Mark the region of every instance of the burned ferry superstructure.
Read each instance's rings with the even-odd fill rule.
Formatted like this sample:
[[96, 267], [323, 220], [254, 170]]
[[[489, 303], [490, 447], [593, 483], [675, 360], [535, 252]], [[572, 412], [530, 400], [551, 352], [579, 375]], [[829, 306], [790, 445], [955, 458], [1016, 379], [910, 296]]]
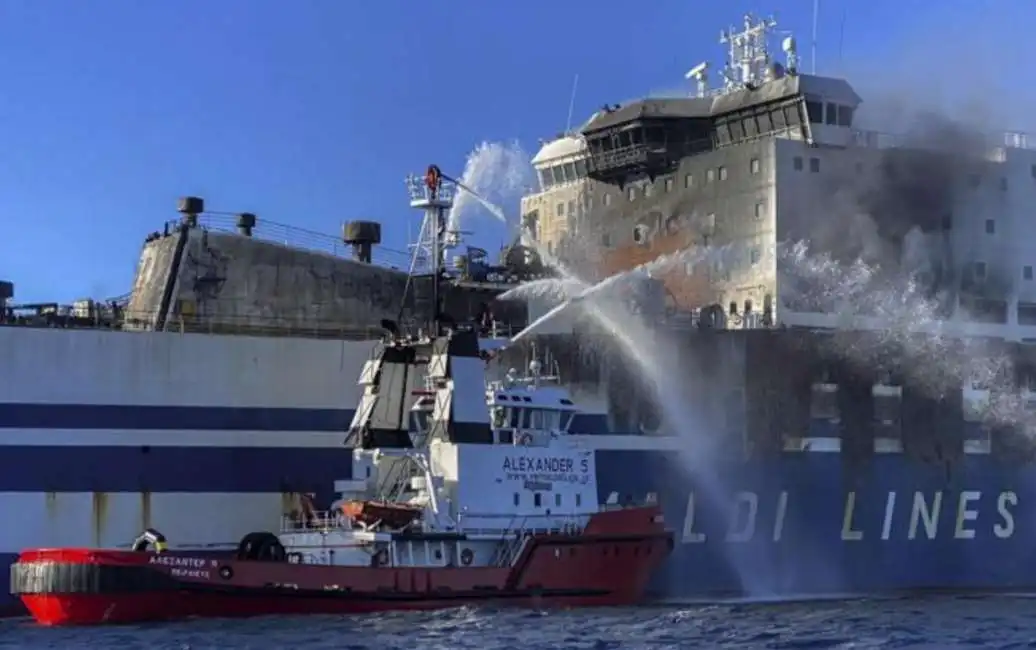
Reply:
[[[684, 371], [678, 382], [696, 417], [673, 437], [606, 437], [596, 440], [602, 490], [634, 495], [660, 490], [667, 519], [682, 531], [658, 590], [667, 597], [831, 595], [935, 590], [1036, 590], [1036, 568], [1029, 563], [1036, 526], [1036, 467], [1032, 463], [1031, 424], [1036, 357], [1028, 343], [1036, 339], [1036, 254], [1023, 244], [1033, 231], [1027, 209], [1036, 199], [1036, 154], [1020, 133], [994, 140], [930, 116], [911, 135], [894, 137], [857, 129], [855, 116], [862, 100], [846, 80], [800, 73], [793, 38], [785, 38], [786, 65], [772, 60], [765, 43], [775, 23], [747, 16], [743, 27], [723, 33], [730, 50], [721, 89], [710, 89], [705, 63], [687, 73], [699, 86], [689, 97], [645, 100], [601, 109], [576, 133], [545, 145], [536, 160], [542, 188], [522, 205], [547, 245], [604, 277], [680, 250], [707, 251], [661, 276], [663, 299], [650, 319], [659, 324], [657, 341]], [[634, 373], [613, 362], [596, 371], [609, 385], [612, 430], [636, 430], [659, 409]]]

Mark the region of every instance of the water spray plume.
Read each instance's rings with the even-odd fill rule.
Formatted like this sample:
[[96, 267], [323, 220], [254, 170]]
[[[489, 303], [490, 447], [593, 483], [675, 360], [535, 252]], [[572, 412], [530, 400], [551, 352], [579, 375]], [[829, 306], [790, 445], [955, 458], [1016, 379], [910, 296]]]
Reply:
[[447, 231], [461, 231], [468, 220], [475, 216], [480, 205], [491, 212], [497, 218], [506, 223], [506, 217], [498, 206], [516, 203], [527, 188], [534, 184], [535, 175], [528, 155], [517, 142], [510, 143], [482, 142], [469, 155], [458, 184], [469, 191], [457, 196], [447, 218]]

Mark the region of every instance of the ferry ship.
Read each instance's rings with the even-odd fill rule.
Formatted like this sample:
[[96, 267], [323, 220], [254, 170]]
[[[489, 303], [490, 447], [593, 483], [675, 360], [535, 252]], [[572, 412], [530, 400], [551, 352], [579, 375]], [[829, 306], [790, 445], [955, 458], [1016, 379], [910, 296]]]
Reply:
[[[570, 427], [595, 454], [601, 499], [615, 493], [634, 500], [655, 491], [677, 536], [675, 550], [652, 587], [657, 598], [808, 596], [942, 590], [1033, 590], [1026, 562], [1034, 517], [1026, 511], [1033, 484], [1026, 420], [1032, 362], [1026, 343], [1036, 338], [1033, 264], [1024, 249], [1036, 158], [1023, 133], [996, 139], [950, 129], [905, 140], [856, 128], [860, 98], [846, 80], [801, 73], [793, 39], [785, 39], [783, 65], [768, 54], [774, 23], [751, 18], [723, 35], [730, 51], [721, 89], [711, 88], [704, 63], [688, 73], [699, 87], [686, 98], [655, 98], [600, 110], [579, 131], [546, 144], [533, 160], [542, 186], [522, 201], [522, 217], [547, 251], [599, 279], [689, 248], [726, 251], [666, 272], [640, 288], [639, 307], [662, 347], [687, 421], [675, 432], [662, 429], [658, 396], [583, 316], [561, 317], [533, 337], [586, 409]], [[342, 444], [362, 389], [355, 382], [384, 319], [398, 319], [411, 260], [375, 264], [381, 229], [371, 221], [348, 224], [342, 237], [320, 241], [324, 254], [284, 245], [286, 231], [247, 212], [228, 221], [195, 198], [182, 201], [178, 222], [147, 238], [129, 302], [102, 309], [86, 303], [67, 315], [40, 306], [21, 318], [8, 289], [0, 338], [7, 370], [0, 382], [0, 507], [21, 523], [0, 533], [0, 563], [10, 564], [25, 547], [129, 545], [142, 529], [160, 528], [173, 549], [230, 549], [248, 531], [270, 529], [305, 498], [329, 503], [334, 480], [347, 480], [353, 451]], [[484, 251], [469, 251], [441, 299], [456, 320], [484, 317], [489, 302], [503, 330], [526, 319], [495, 295], [542, 272], [538, 257], [519, 247], [499, 268], [489, 265]], [[416, 178], [411, 201], [436, 226], [450, 201], [440, 194], [432, 206]], [[429, 227], [414, 254], [433, 259], [454, 234]], [[425, 309], [435, 283], [426, 279], [403, 305], [405, 319]], [[850, 264], [872, 246], [889, 253], [894, 265]], [[904, 271], [917, 291], [903, 293], [896, 271]], [[830, 280], [840, 260], [850, 281]], [[808, 239], [807, 253], [782, 245]], [[501, 354], [526, 355], [520, 345]]]
[[[1033, 591], [1036, 575], [1028, 563], [1036, 528], [1031, 502], [1036, 496], [1031, 440], [1036, 319], [1035, 253], [1024, 243], [1032, 229], [1027, 207], [1036, 199], [1036, 155], [1023, 134], [989, 135], [927, 114], [913, 132], [894, 137], [857, 128], [861, 98], [846, 80], [802, 73], [793, 37], [782, 40], [785, 61], [775, 61], [768, 47], [776, 22], [749, 16], [721, 36], [729, 51], [720, 87], [712, 88], [705, 62], [686, 74], [697, 87], [685, 97], [653, 98], [602, 108], [577, 131], [545, 144], [535, 158], [541, 189], [523, 200], [523, 218], [536, 224], [545, 247], [566, 258], [579, 258], [602, 278], [687, 249], [702, 251], [677, 268], [661, 269], [648, 318], [659, 325], [643, 347], [664, 363], [663, 390], [638, 390], [646, 381], [619, 362], [605, 372], [613, 430], [653, 430], [675, 401], [681, 404], [666, 436], [608, 436], [594, 440], [603, 488], [636, 496], [657, 489], [679, 539], [656, 592], [669, 598], [826, 596], [926, 591]], [[580, 330], [570, 317], [554, 333]]]

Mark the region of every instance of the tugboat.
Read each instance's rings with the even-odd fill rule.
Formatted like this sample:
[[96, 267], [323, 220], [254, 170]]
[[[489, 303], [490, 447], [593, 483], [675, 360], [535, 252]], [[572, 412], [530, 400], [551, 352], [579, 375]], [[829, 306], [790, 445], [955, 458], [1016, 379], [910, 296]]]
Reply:
[[24, 550], [11, 570], [11, 593], [19, 597], [39, 624], [55, 626], [303, 613], [353, 613], [480, 604], [550, 607], [629, 605], [639, 602], [652, 575], [672, 551], [673, 537], [652, 494], [641, 503], [618, 504], [617, 494], [599, 504], [594, 451], [574, 444], [566, 429], [579, 410], [565, 389], [547, 385], [538, 362], [530, 364], [530, 377], [521, 379], [512, 370], [500, 381], [487, 381], [487, 369], [496, 365], [473, 329], [432, 323], [433, 336], [403, 336], [394, 322], [385, 322], [386, 337], [360, 374], [363, 393], [345, 443], [353, 448], [352, 480], [335, 482], [341, 497], [327, 513], [308, 508], [283, 522], [280, 533], [252, 532], [241, 539], [235, 553], [223, 556], [170, 552], [160, 531], [146, 530], [132, 550], [73, 548]]

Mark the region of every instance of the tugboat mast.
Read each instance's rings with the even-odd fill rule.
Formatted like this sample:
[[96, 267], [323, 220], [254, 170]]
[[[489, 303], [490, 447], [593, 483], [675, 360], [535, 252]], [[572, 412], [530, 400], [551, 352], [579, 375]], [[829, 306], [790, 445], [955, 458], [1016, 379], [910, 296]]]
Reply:
[[422, 210], [424, 214], [418, 241], [415, 245], [410, 270], [410, 276], [428, 274], [431, 279], [431, 320], [428, 334], [433, 337], [440, 335], [439, 321], [442, 312], [441, 297], [441, 284], [444, 274], [445, 251], [456, 244], [456, 236], [447, 232], [447, 216], [453, 204], [453, 186], [443, 183], [445, 179], [436, 165], [430, 165], [423, 178], [411, 175], [406, 178], [411, 207]]

